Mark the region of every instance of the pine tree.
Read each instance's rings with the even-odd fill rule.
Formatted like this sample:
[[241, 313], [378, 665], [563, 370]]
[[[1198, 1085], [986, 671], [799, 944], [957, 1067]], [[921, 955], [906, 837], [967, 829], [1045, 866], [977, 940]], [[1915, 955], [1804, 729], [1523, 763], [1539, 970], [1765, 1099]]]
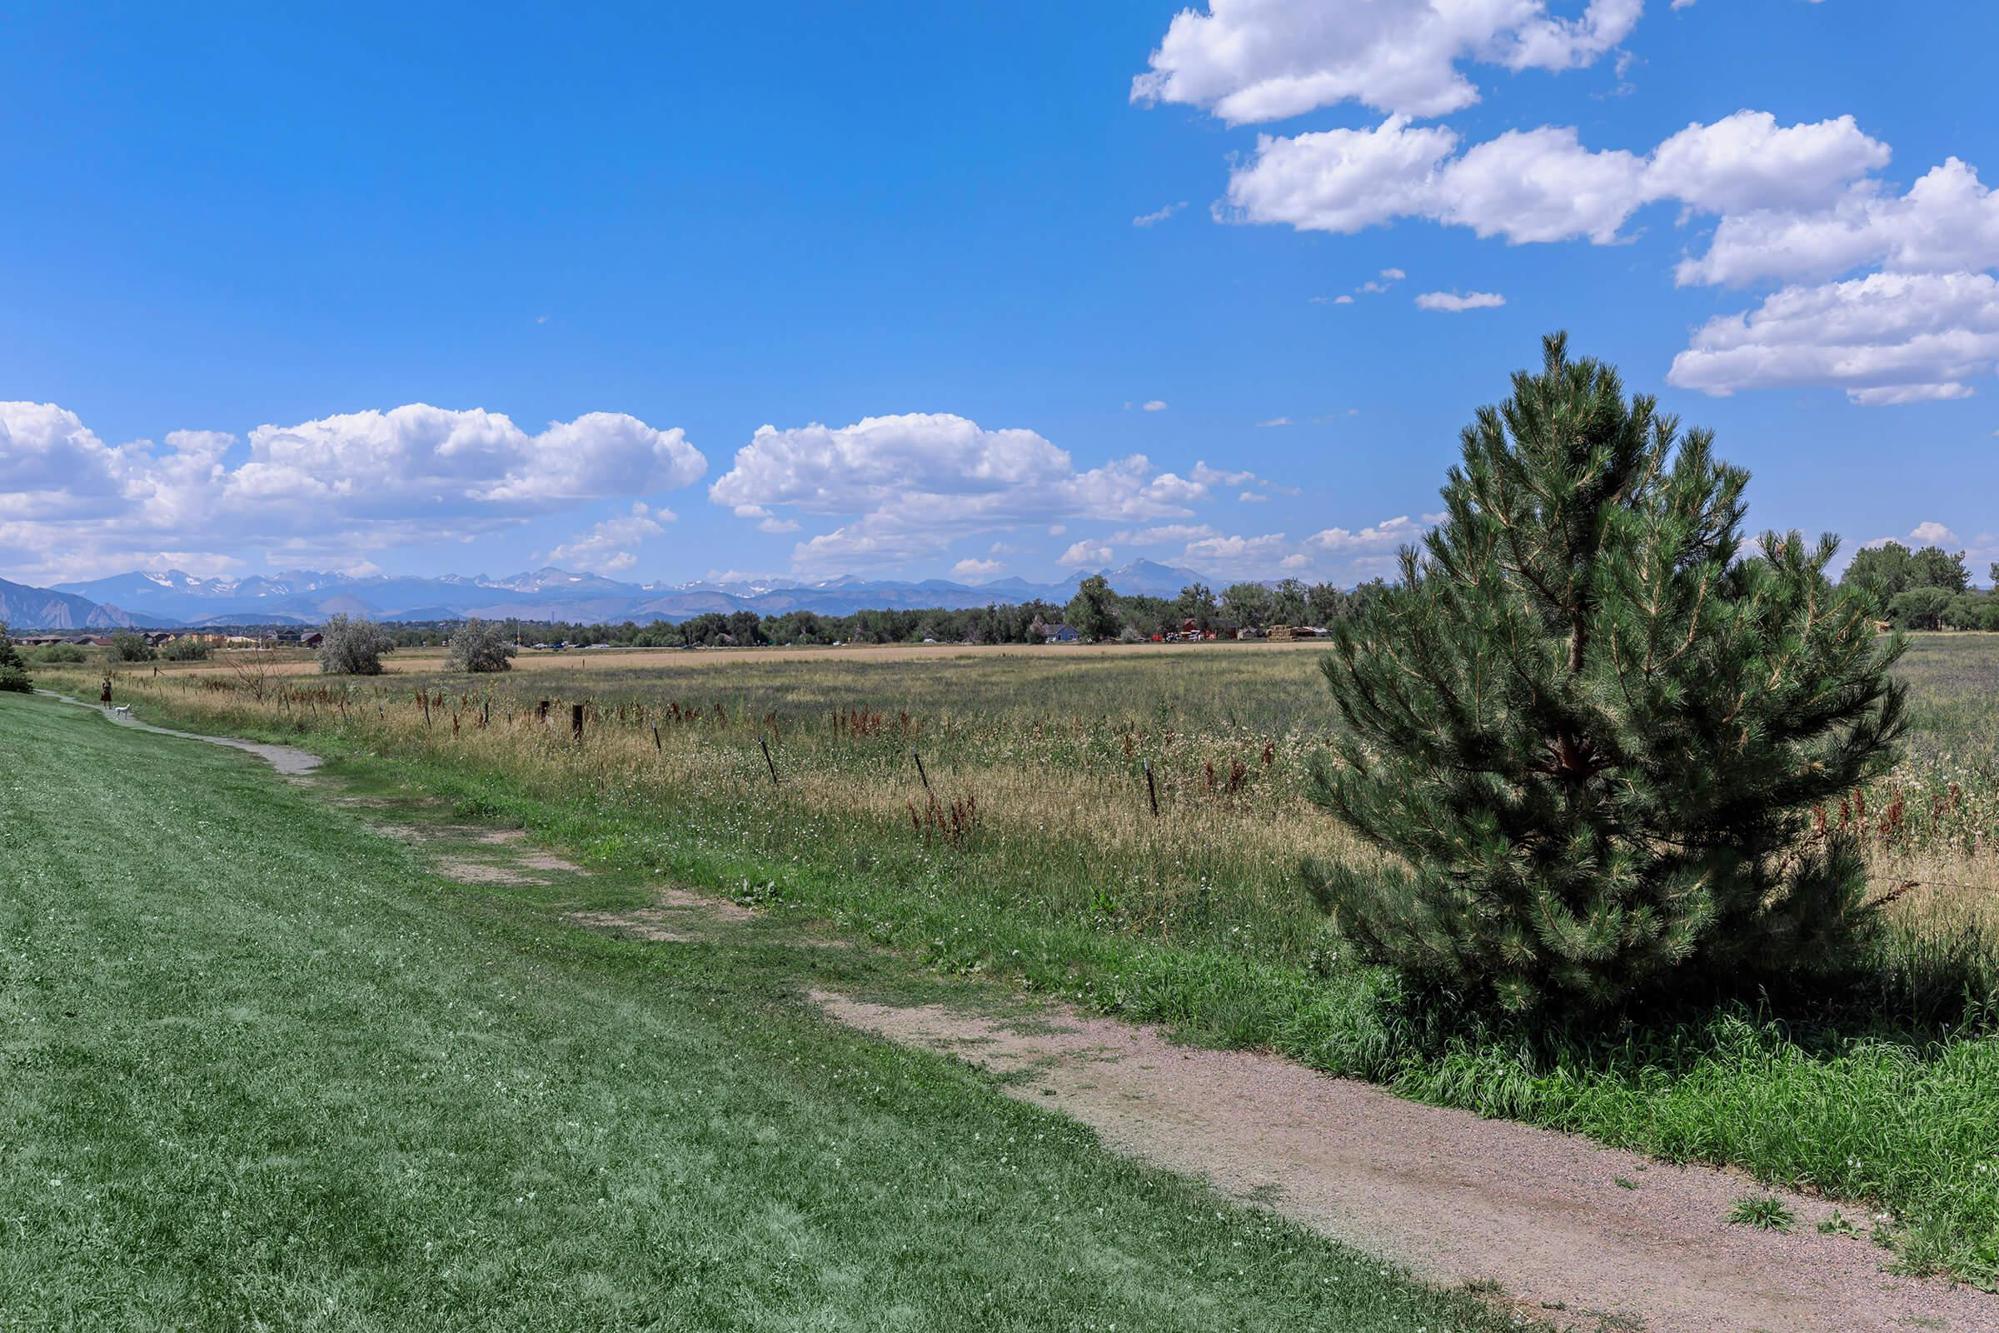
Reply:
[[1508, 403], [1479, 410], [1443, 491], [1447, 515], [1419, 550], [1402, 552], [1401, 581], [1337, 626], [1324, 669], [1347, 730], [1313, 772], [1315, 798], [1389, 855], [1386, 866], [1312, 864], [1307, 882], [1362, 951], [1396, 965], [1420, 988], [1476, 1004], [1554, 1015], [1607, 1011], [1684, 982], [1794, 973], [1846, 960], [1871, 918], [1856, 850], [1842, 834], [1814, 832], [1809, 812], [1886, 767], [1902, 725], [1903, 689], [1888, 674], [1901, 643], [1875, 638], [1862, 594], [1834, 588], [1824, 574], [1838, 542], [1770, 534], [1747, 556], [1739, 534], [1747, 472], [1715, 460], [1710, 432], [1680, 429], [1648, 396], [1626, 399], [1616, 370], [1593, 360], [1570, 360], [1562, 334], [1545, 339], [1542, 373], [1517, 373]]

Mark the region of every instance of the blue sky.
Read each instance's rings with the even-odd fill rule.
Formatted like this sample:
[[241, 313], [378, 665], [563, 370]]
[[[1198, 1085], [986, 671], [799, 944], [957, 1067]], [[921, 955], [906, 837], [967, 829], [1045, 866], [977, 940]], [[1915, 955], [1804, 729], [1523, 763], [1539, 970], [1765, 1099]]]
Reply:
[[1918, 533], [1999, 560], [1999, 283], [1999, 150], [1987, 56], [1999, 46], [1999, 5], [1787, 0], [1252, 0], [1094, 5], [992, 5], [189, 7], [0, 5], [0, 167], [14, 183], [0, 225], [0, 575], [37, 583], [171, 564], [205, 575], [300, 567], [498, 574], [551, 561], [650, 582], [733, 574], [1040, 577], [1146, 556], [1229, 576], [1365, 578], [1423, 526], [1462, 426], [1555, 327], [1718, 438], [1721, 454], [1752, 469], [1751, 523], [1870, 539]]

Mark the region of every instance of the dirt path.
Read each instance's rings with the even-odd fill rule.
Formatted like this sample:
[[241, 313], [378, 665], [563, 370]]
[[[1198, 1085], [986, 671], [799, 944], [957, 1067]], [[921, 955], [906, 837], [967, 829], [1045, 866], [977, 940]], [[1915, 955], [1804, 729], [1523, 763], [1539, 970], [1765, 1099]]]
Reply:
[[319, 768], [322, 762], [319, 756], [295, 747], [250, 741], [240, 738], [193, 733], [159, 726], [137, 720], [128, 709], [92, 703], [52, 691], [38, 690], [36, 692], [68, 703], [96, 710], [113, 723], [156, 734], [207, 743], [250, 753], [270, 763], [278, 773], [288, 776], [301, 776]]
[[1067, 1114], [1095, 1128], [1110, 1147], [1171, 1170], [1203, 1177], [1228, 1196], [1264, 1206], [1441, 1283], [1493, 1282], [1537, 1315], [1589, 1328], [1607, 1319], [1657, 1332], [1715, 1330], [1999, 1329], [1999, 1298], [1938, 1282], [1890, 1275], [1880, 1267], [1887, 1254], [1864, 1239], [1816, 1232], [1831, 1205], [1778, 1191], [1799, 1217], [1790, 1235], [1731, 1226], [1724, 1220], [1737, 1198], [1771, 1193], [1736, 1173], [1705, 1167], [1674, 1167], [1558, 1133], [1404, 1101], [1372, 1085], [1320, 1075], [1280, 1057], [1173, 1046], [1156, 1029], [1050, 1010], [1054, 1023], [1013, 1024], [937, 1006], [891, 1007], [823, 991], [812, 997], [834, 1019], [894, 1041], [946, 1052], [1004, 1076], [1008, 1095]]

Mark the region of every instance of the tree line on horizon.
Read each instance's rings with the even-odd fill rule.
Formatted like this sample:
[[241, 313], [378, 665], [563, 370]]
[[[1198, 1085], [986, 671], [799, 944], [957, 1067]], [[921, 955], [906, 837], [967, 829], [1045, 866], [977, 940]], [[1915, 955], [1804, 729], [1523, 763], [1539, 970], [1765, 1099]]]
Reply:
[[[1950, 553], [1938, 546], [1913, 549], [1893, 541], [1865, 547], [1855, 554], [1840, 581], [1840, 586], [1856, 588], [1866, 596], [1876, 618], [1901, 629], [1999, 631], [1999, 589], [1972, 589], [1964, 552]], [[1999, 562], [1994, 562], [1988, 572], [1993, 583], [1999, 586]]]
[[[1244, 580], [1218, 590], [1197, 581], [1172, 598], [1118, 594], [1102, 575], [1092, 575], [1065, 605], [1040, 599], [962, 609], [877, 609], [834, 615], [799, 609], [768, 617], [749, 610], [703, 613], [679, 622], [518, 622], [523, 643], [609, 644], [617, 647], [788, 646], [921, 643], [1024, 644], [1041, 641], [1038, 626], [1068, 625], [1085, 641], [1141, 641], [1191, 628], [1223, 637], [1280, 625], [1329, 627], [1363, 608], [1389, 585], [1378, 578], [1347, 589], [1328, 582], [1308, 584], [1293, 577], [1270, 584]], [[1897, 629], [1999, 631], [1999, 591], [1972, 587], [1964, 553], [1888, 541], [1857, 552], [1837, 585], [1861, 592], [1875, 619]], [[446, 645], [460, 621], [381, 626], [394, 647]], [[1993, 563], [1990, 577], [1999, 585], [1999, 563]]]
[[[516, 625], [523, 644], [608, 644], [620, 647], [794, 646], [915, 643], [1026, 644], [1041, 641], [1040, 626], [1068, 625], [1085, 641], [1143, 641], [1189, 628], [1227, 638], [1244, 629], [1260, 633], [1276, 625], [1330, 627], [1365, 606], [1389, 585], [1379, 578], [1348, 588], [1290, 578], [1271, 583], [1242, 581], [1217, 589], [1196, 581], [1171, 598], [1118, 594], [1102, 575], [1092, 575], [1065, 605], [1039, 599], [971, 608], [877, 609], [834, 615], [799, 609], [768, 617], [749, 610], [703, 613], [676, 623], [545, 621], [485, 622]], [[1837, 585], [1862, 592], [1875, 619], [1897, 630], [1999, 631], [1999, 589], [1972, 588], [1965, 553], [1888, 541], [1857, 551]], [[375, 624], [384, 649], [448, 645], [466, 620]], [[186, 637], [155, 650], [139, 634], [121, 632], [113, 637], [113, 656], [122, 661], [179, 660], [208, 655], [205, 643]], [[67, 646], [41, 650], [48, 662]], [[1999, 561], [1988, 572], [1999, 586]]]
[[[660, 647], [922, 643], [1025, 644], [1041, 640], [1040, 626], [1068, 625], [1087, 641], [1145, 640], [1190, 626], [1202, 633], [1231, 634], [1240, 629], [1265, 630], [1274, 625], [1326, 625], [1346, 615], [1383, 586], [1378, 580], [1351, 589], [1288, 578], [1273, 585], [1244, 581], [1216, 590], [1203, 582], [1192, 583], [1173, 598], [1117, 594], [1102, 575], [1092, 575], [1065, 605], [1040, 599], [970, 608], [875, 609], [835, 615], [799, 609], [768, 617], [751, 611], [707, 612], [679, 622], [518, 622], [523, 643], [609, 644], [622, 647]], [[382, 626], [396, 646], [436, 646], [447, 642], [457, 621]]]

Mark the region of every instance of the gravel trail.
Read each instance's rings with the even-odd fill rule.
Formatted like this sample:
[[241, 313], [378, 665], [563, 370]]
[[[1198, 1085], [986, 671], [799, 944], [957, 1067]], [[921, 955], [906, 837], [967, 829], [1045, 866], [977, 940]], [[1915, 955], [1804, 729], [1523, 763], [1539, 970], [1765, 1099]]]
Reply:
[[118, 707], [91, 703], [51, 691], [39, 690], [35, 692], [72, 704], [94, 709], [116, 724], [156, 734], [202, 742], [244, 751], [265, 760], [283, 776], [301, 776], [321, 767], [321, 757], [296, 747], [251, 741], [234, 737], [199, 734], [159, 726], [137, 720], [129, 711], [120, 711]]
[[[1051, 1022], [1022, 1025], [936, 1006], [896, 1007], [815, 990], [814, 1002], [840, 1022], [897, 1042], [947, 1052], [1008, 1078], [1006, 1093], [1088, 1123], [1113, 1148], [1167, 1169], [1204, 1178], [1230, 1197], [1258, 1204], [1441, 1283], [1494, 1282], [1529, 1313], [1575, 1327], [1634, 1326], [1658, 1333], [1692, 1330], [1999, 1330], [1999, 1298], [1941, 1281], [1891, 1275], [1881, 1267], [1888, 1254], [1862, 1237], [1819, 1234], [1815, 1225], [1834, 1211], [1827, 1202], [1761, 1187], [1739, 1173], [1703, 1166], [1673, 1166], [1557, 1132], [1409, 1102], [1369, 1084], [1322, 1075], [1278, 1056], [1178, 1047], [1153, 1028], [1054, 1009]], [[1783, 1196], [1799, 1220], [1789, 1234], [1729, 1225], [1728, 1210], [1745, 1193]], [[1846, 1214], [1865, 1226], [1865, 1214], [1849, 1205]]]

